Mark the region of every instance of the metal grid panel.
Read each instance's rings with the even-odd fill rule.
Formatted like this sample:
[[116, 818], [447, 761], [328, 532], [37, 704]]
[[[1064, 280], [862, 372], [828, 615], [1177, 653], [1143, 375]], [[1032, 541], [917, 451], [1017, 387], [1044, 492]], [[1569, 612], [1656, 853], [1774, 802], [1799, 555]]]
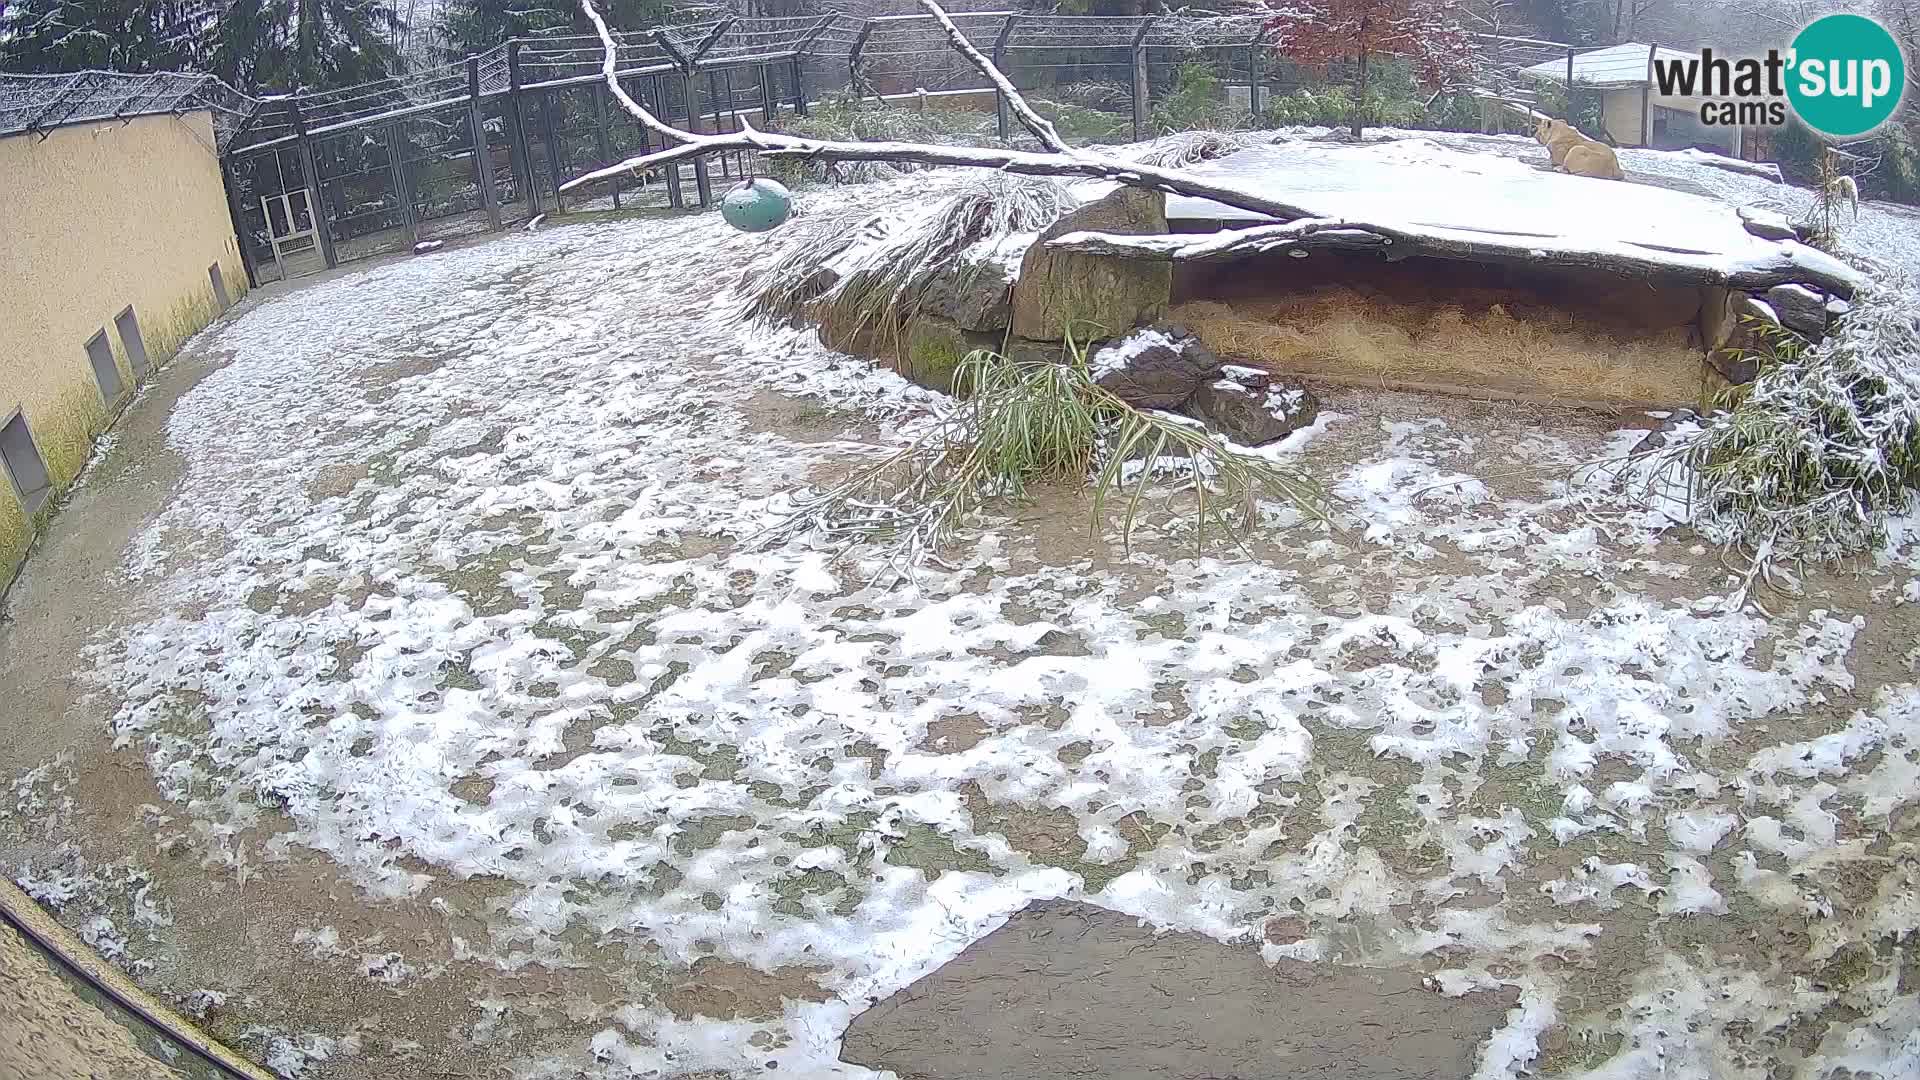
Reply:
[[736, 20], [702, 57], [702, 63], [719, 64], [765, 59], [793, 55], [809, 37], [831, 25], [834, 17], [744, 18]]
[[[523, 88], [568, 84], [600, 77], [604, 60], [603, 46], [597, 36], [574, 35], [524, 42], [519, 51], [520, 80]], [[671, 56], [652, 36], [650, 31], [616, 33], [616, 70], [623, 75], [657, 72], [670, 69], [673, 65]], [[669, 31], [669, 36], [678, 43], [679, 36]]]
[[[358, 86], [291, 96], [250, 98], [208, 76], [188, 74], [126, 75], [99, 71], [47, 76], [0, 76], [0, 135], [92, 120], [205, 108], [213, 111], [220, 147], [259, 150], [290, 142], [296, 134], [295, 103], [309, 135], [391, 122], [465, 100], [469, 90], [464, 63], [456, 62]], [[1156, 73], [1190, 53], [1209, 52], [1235, 74], [1257, 58], [1239, 55], [1258, 44], [1263, 24], [1259, 17], [1192, 13], [1134, 17], [1013, 14], [987, 0], [979, 4], [999, 10], [951, 11], [954, 22], [982, 50], [991, 49], [1012, 17], [1018, 19], [1004, 44], [1007, 74], [1026, 87], [1090, 80], [1122, 81], [1133, 43], [1141, 42]], [[902, 92], [986, 87], [986, 80], [961, 59], [931, 15], [912, 14], [869, 19], [831, 14], [780, 18], [742, 18], [731, 21], [698, 59], [703, 71], [802, 58], [810, 97], [846, 89], [849, 62], [857, 45], [863, 73], [880, 90]], [[595, 35], [547, 36], [520, 42], [520, 88], [577, 86], [601, 78], [602, 45]], [[615, 34], [617, 72], [638, 76], [676, 71], [674, 55], [654, 37], [659, 33], [685, 56], [694, 53], [723, 24], [709, 19]], [[1566, 46], [1517, 39], [1483, 38], [1483, 81], [1509, 83], [1516, 69], [1565, 54]], [[505, 46], [478, 56], [479, 91], [485, 98], [510, 89]]]
[[228, 133], [259, 104], [208, 75], [169, 72], [137, 75], [98, 71], [54, 75], [0, 75], [0, 135], [45, 130], [65, 124], [209, 109], [216, 115], [216, 127]]
[[1021, 18], [1008, 45], [1008, 49], [1129, 49], [1142, 26], [1155, 21], [1152, 17], [1119, 17], [1054, 16]]
[[302, 118], [309, 133], [336, 130], [362, 123], [376, 122], [425, 107], [460, 100], [467, 95], [467, 78], [464, 62], [423, 69], [400, 78], [380, 80], [334, 90], [300, 95], [298, 99]]
[[1266, 20], [1258, 16], [1195, 16], [1183, 18], [1156, 18], [1149, 30], [1144, 44], [1150, 49], [1197, 50], [1228, 48], [1253, 44], [1260, 37]]

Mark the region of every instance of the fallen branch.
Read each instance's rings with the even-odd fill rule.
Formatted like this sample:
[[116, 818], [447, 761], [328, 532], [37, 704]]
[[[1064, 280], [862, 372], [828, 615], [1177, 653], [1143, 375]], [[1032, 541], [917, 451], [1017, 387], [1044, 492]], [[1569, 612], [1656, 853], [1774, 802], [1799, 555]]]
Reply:
[[1742, 257], [1646, 247], [1623, 242], [1584, 248], [1557, 243], [1551, 238], [1406, 225], [1306, 218], [1282, 223], [1207, 234], [1126, 235], [1084, 231], [1065, 234], [1046, 243], [1051, 249], [1151, 261], [1189, 262], [1281, 250], [1306, 251], [1317, 248], [1390, 250], [1392, 259], [1421, 256], [1542, 268], [1595, 269], [1690, 284], [1756, 291], [1787, 283], [1810, 285], [1842, 297], [1851, 297], [1862, 281], [1859, 274], [1836, 259], [1808, 246], [1784, 243], [1767, 245], [1767, 256]]

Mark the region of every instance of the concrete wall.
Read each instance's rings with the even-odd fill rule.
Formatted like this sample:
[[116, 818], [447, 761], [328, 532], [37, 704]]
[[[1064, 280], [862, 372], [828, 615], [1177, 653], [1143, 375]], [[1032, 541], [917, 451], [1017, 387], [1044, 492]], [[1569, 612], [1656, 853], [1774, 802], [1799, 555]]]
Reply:
[[[92, 443], [134, 394], [135, 376], [113, 321], [129, 304], [134, 308], [152, 365], [164, 364], [192, 334], [219, 315], [207, 268], [218, 262], [231, 300], [245, 292], [246, 278], [230, 222], [217, 160], [210, 114], [204, 112], [77, 125], [0, 138], [0, 320], [0, 425], [19, 408], [58, 491], [70, 485], [88, 457]], [[0, 478], [0, 589], [12, 579], [39, 522], [30, 519], [11, 484]], [[104, 402], [84, 349], [88, 339], [105, 329], [125, 388], [118, 402]], [[33, 517], [44, 518], [55, 500], [50, 498]]]
[[1642, 90], [1637, 88], [1626, 90], [1613, 90], [1606, 92], [1603, 98], [1602, 117], [1605, 130], [1617, 145], [1627, 147], [1646, 145], [1641, 136], [1642, 116]]

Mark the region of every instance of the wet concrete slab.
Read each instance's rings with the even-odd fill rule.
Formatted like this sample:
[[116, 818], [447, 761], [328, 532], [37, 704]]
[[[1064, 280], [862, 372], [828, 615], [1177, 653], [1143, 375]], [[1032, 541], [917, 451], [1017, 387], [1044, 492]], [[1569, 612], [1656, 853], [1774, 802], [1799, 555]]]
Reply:
[[1190, 1080], [1338, 1077], [1342, 1080], [1452, 1080], [1472, 1075], [1480, 1047], [1518, 999], [1518, 991], [1480, 992], [1452, 999], [1430, 989], [1418, 973], [1283, 960], [1270, 968], [1252, 945], [1225, 945], [1193, 933], [1156, 933], [1131, 917], [1082, 903], [1049, 900], [1030, 905], [946, 965], [855, 1018], [844, 1040], [843, 1061], [893, 1072], [903, 1080], [1005, 1080], [1017, 1077]]

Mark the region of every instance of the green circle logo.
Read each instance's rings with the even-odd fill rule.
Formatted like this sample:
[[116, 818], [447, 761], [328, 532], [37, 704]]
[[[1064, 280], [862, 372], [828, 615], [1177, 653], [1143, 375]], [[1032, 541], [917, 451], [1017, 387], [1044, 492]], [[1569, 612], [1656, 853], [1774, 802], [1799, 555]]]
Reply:
[[1816, 131], [1834, 137], [1851, 137], [1869, 133], [1885, 122], [1899, 105], [1906, 78], [1905, 58], [1895, 38], [1876, 20], [1855, 14], [1838, 14], [1821, 17], [1803, 28], [1793, 42], [1787, 84], [1788, 98], [1801, 120]]

